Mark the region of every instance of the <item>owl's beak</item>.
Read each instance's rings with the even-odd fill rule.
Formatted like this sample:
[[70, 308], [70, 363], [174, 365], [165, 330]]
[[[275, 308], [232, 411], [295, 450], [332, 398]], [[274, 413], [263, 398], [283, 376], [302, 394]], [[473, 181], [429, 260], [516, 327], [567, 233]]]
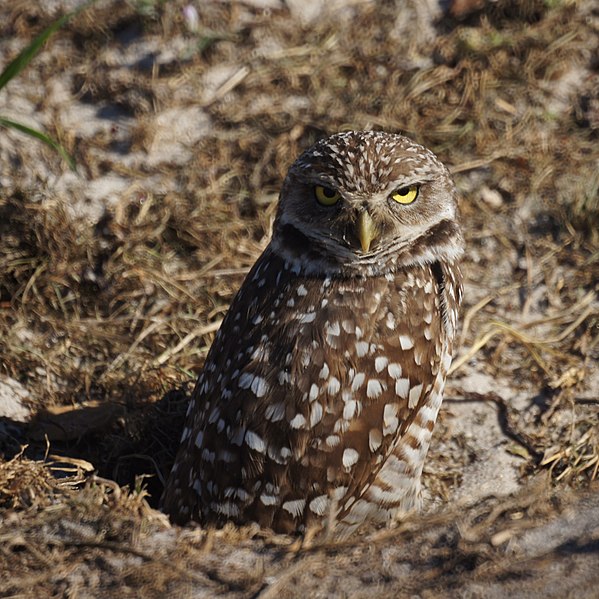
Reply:
[[368, 252], [371, 244], [378, 234], [378, 230], [373, 220], [368, 211], [364, 210], [359, 215], [357, 223], [357, 235], [363, 252]]

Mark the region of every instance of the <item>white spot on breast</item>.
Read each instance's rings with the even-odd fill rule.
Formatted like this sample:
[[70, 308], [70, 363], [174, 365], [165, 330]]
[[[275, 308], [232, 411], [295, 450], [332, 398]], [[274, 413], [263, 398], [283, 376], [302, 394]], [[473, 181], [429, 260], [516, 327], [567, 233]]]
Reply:
[[394, 330], [396, 326], [396, 321], [394, 316], [392, 312], [388, 312], [386, 316], [386, 325], [390, 330]]
[[424, 352], [420, 351], [417, 347], [414, 351], [414, 356], [413, 354], [415, 364], [419, 366], [421, 366], [423, 361], [424, 356]]
[[396, 363], [392, 363], [388, 365], [387, 369], [390, 377], [396, 380], [401, 377], [402, 371], [400, 364]]
[[284, 402], [277, 402], [267, 406], [265, 410], [265, 418], [272, 422], [276, 422], [281, 421], [285, 417], [286, 409]]
[[369, 399], [375, 399], [379, 397], [382, 393], [383, 389], [381, 382], [377, 379], [370, 379], [367, 384], [367, 389], [366, 394]]
[[408, 407], [413, 408], [416, 406], [421, 394], [423, 388], [423, 384], [418, 384], [410, 389], [409, 394]]
[[414, 343], [412, 338], [410, 336], [406, 335], [400, 335], [399, 338], [400, 345], [403, 350], [408, 350], [414, 347]]
[[309, 395], [309, 401], [311, 402], [318, 398], [319, 392], [319, 387], [315, 384], [313, 383], [310, 388]]
[[263, 319], [262, 315], [258, 314], [252, 320], [252, 324], [256, 325], [261, 323], [263, 320]]
[[209, 416], [208, 421], [211, 424], [215, 423], [219, 418], [220, 416], [220, 410], [218, 406], [215, 406]]
[[401, 378], [396, 381], [395, 386], [395, 392], [398, 397], [405, 399], [407, 399], [410, 388], [410, 382], [408, 378]]
[[312, 405], [310, 416], [310, 426], [313, 427], [320, 422], [323, 416], [323, 406], [317, 402]]
[[326, 512], [328, 505], [328, 499], [327, 495], [322, 495], [315, 498], [309, 503], [309, 507], [312, 512], [319, 516], [323, 516]]
[[381, 431], [377, 429], [371, 429], [369, 432], [369, 447], [372, 453], [374, 452], [381, 446], [382, 442], [383, 436]]
[[349, 421], [344, 419], [345, 418], [341, 418], [336, 421], [334, 426], [333, 428], [333, 432], [336, 433], [342, 434], [346, 432], [349, 428], [350, 424]]
[[211, 451], [207, 448], [204, 448], [201, 454], [201, 459], [210, 463], [214, 463], [215, 457], [215, 453]]
[[250, 497], [249, 493], [242, 488], [237, 488], [235, 495], [236, 495], [238, 499], [244, 502], [246, 502]]
[[342, 327], [344, 331], [348, 334], [353, 334], [354, 332], [354, 326], [351, 320], [343, 320], [341, 324]]
[[251, 384], [251, 389], [258, 398], [264, 396], [269, 390], [269, 386], [265, 379], [261, 377], [255, 376]]
[[358, 326], [355, 327], [355, 332], [356, 338], [360, 339], [362, 337], [363, 333], [362, 329]]
[[245, 435], [245, 442], [248, 447], [260, 453], [265, 453], [266, 449], [266, 445], [264, 441], [260, 436], [253, 432], [248, 430]]
[[343, 417], [345, 420], [349, 420], [353, 418], [355, 414], [357, 407], [357, 402], [354, 400], [350, 400], [345, 404], [343, 412]]
[[297, 288], [296, 292], [298, 296], [306, 296], [307, 294], [307, 290], [303, 284], [299, 284], [301, 285]]
[[266, 506], [270, 506], [277, 505], [278, 501], [277, 497], [273, 495], [268, 495], [264, 493], [260, 495], [260, 501]]
[[348, 490], [348, 486], [339, 486], [334, 488], [331, 494], [331, 497], [337, 501], [340, 501], [346, 494]]
[[388, 361], [387, 357], [381, 356], [380, 356], [375, 359], [375, 369], [377, 373], [380, 373], [387, 365]]
[[325, 444], [331, 448], [333, 448], [339, 445], [340, 441], [340, 437], [337, 435], [328, 435], [325, 440]]
[[285, 385], [285, 384], [290, 382], [290, 375], [289, 373], [284, 371], [280, 371], [277, 376], [277, 378], [279, 385]]
[[365, 373], [361, 372], [363, 373], [356, 373], [354, 377], [353, 378], [351, 388], [354, 392], [360, 389], [360, 388], [363, 384], [365, 380]]
[[343, 453], [342, 461], [343, 465], [346, 469], [350, 468], [358, 462], [359, 458], [359, 452], [352, 448], [346, 448]]
[[199, 479], [195, 479], [195, 480], [192, 487], [195, 492], [199, 495], [201, 495], [201, 491], [202, 485], [201, 487], [201, 482]]
[[340, 382], [337, 378], [333, 376], [328, 382], [327, 388], [328, 392], [330, 395], [334, 395], [339, 392], [340, 388]]
[[210, 508], [217, 513], [225, 515], [225, 516], [234, 518], [239, 516], [240, 510], [238, 506], [231, 501], [219, 503], [213, 502], [210, 504]]
[[339, 322], [336, 321], [332, 323], [327, 322], [325, 325], [325, 331], [326, 335], [339, 336], [340, 332], [340, 327]]
[[299, 518], [302, 514], [305, 508], [306, 503], [306, 499], [299, 499], [297, 500], [286, 501], [282, 504], [282, 508], [292, 515], [295, 518]]
[[383, 422], [385, 426], [388, 426], [392, 420], [396, 418], [398, 411], [398, 404], [394, 403], [390, 403], [385, 405], [383, 415]]
[[328, 365], [325, 361], [319, 373], [319, 378], [322, 379], [327, 379], [329, 375], [329, 367]]
[[238, 384], [239, 388], [244, 389], [249, 389], [254, 379], [254, 374], [243, 372], [239, 378]]
[[[265, 343], [261, 342], [252, 353], [251, 358], [252, 360], [261, 361], [269, 361], [269, 350]], [[217, 383], [220, 382], [217, 378]]]
[[355, 344], [356, 352], [356, 353], [358, 357], [362, 357], [366, 355], [368, 353], [369, 345], [367, 342], [362, 341]]
[[294, 417], [289, 423], [290, 426], [295, 429], [299, 429], [304, 427], [306, 423], [306, 419], [303, 415], [298, 413]]
[[223, 494], [225, 498], [227, 498], [236, 497], [238, 492], [239, 488], [229, 486], [224, 489]]
[[270, 443], [267, 449], [267, 454], [269, 458], [278, 464], [282, 465], [286, 463], [286, 460], [282, 458], [281, 454], [281, 450], [275, 446]]
[[398, 404], [386, 404], [384, 409], [383, 420], [384, 427], [382, 432], [384, 436], [395, 434], [399, 426], [399, 421], [397, 417], [398, 409]]
[[300, 360], [301, 365], [305, 368], [309, 366], [311, 362], [312, 352], [308, 350], [304, 350], [302, 353]]
[[203, 431], [199, 431], [197, 435], [195, 441], [195, 446], [199, 449], [203, 448], [202, 447], [204, 435]]
[[307, 312], [309, 313], [302, 314], [298, 316], [298, 319], [299, 323], [304, 324], [310, 323], [314, 321], [316, 317], [316, 313], [314, 312]]
[[181, 443], [182, 443], [188, 439], [190, 437], [191, 433], [191, 428], [189, 427], [185, 427], [181, 436], [180, 444]]

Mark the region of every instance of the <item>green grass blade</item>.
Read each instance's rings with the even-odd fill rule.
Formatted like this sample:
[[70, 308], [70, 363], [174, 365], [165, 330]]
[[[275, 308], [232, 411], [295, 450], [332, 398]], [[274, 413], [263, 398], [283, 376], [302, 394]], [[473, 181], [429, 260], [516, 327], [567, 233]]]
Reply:
[[0, 117], [0, 126], [17, 130], [41, 141], [60, 153], [60, 154], [69, 165], [72, 170], [76, 170], [75, 162], [73, 158], [62, 145], [55, 141], [47, 135], [35, 129], [29, 127], [18, 122], [2, 117]]
[[78, 13], [85, 8], [95, 0], [89, 0], [73, 11], [64, 15], [55, 21], [43, 31], [14, 59], [5, 68], [0, 75], [0, 90], [13, 78], [23, 70], [31, 61], [51, 35], [66, 23], [70, 18]]

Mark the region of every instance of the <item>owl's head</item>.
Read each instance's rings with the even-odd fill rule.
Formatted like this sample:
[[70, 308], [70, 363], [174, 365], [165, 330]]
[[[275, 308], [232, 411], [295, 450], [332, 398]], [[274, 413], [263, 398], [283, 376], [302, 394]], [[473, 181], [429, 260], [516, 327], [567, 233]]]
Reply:
[[413, 264], [430, 263], [440, 259], [455, 260], [463, 253], [463, 242], [458, 222], [456, 189], [448, 170], [429, 150], [400, 135], [381, 132], [352, 132], [333, 135], [318, 142], [302, 154], [290, 168], [282, 188], [272, 241], [273, 250], [285, 258], [301, 264], [304, 271], [316, 274], [337, 269], [379, 272]]

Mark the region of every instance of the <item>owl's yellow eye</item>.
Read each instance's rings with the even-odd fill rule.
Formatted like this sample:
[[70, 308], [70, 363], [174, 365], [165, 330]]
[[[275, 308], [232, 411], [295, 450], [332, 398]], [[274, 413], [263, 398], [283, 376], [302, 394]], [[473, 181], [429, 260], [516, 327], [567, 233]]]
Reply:
[[396, 190], [391, 194], [391, 198], [395, 201], [401, 204], [407, 205], [413, 203], [417, 197], [419, 192], [419, 187], [415, 185], [410, 185], [412, 186], [401, 188]]
[[333, 189], [319, 185], [314, 186], [314, 193], [317, 201], [322, 205], [327, 206], [331, 206], [337, 203], [341, 196], [339, 192]]

